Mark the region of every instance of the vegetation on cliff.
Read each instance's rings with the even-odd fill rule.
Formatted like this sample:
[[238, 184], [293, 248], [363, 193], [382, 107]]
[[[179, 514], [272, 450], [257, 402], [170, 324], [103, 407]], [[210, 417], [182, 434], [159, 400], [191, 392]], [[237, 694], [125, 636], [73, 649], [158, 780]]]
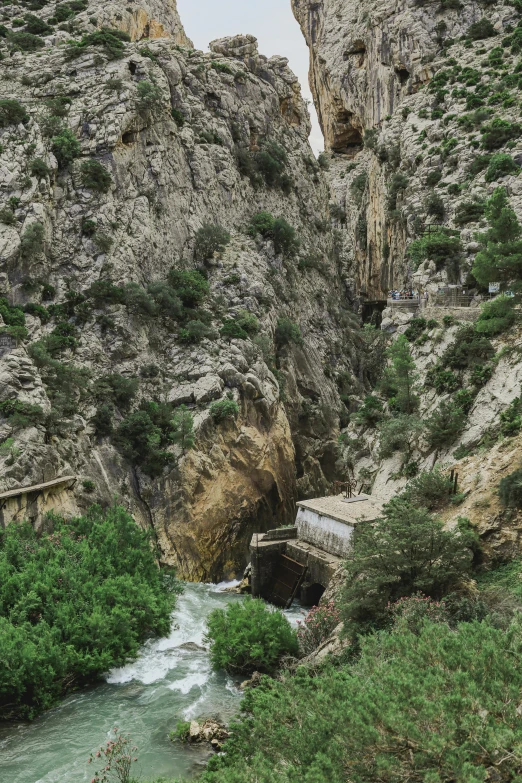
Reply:
[[170, 616], [179, 586], [172, 574], [159, 570], [150, 534], [139, 529], [130, 515], [121, 506], [105, 510], [95, 506], [84, 516], [66, 522], [58, 516], [49, 517], [45, 531], [38, 536], [29, 525], [11, 525], [0, 533], [0, 658], [3, 664], [0, 670], [0, 711], [2, 718], [32, 718], [53, 705], [64, 693], [95, 679], [112, 667], [121, 665], [137, 654], [140, 644], [151, 635], [166, 635], [170, 627]]

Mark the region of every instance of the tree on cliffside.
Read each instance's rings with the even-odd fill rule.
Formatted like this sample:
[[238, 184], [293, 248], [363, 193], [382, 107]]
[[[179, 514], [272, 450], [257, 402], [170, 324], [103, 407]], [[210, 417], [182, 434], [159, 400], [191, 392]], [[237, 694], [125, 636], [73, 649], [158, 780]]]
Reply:
[[494, 282], [500, 282], [503, 286], [517, 292], [522, 291], [522, 227], [514, 211], [509, 203], [505, 189], [501, 187], [496, 189], [490, 199], [486, 202], [485, 213], [491, 227], [479, 236], [483, 246], [482, 250], [477, 254], [473, 269], [473, 275], [480, 284], [485, 285]]
[[385, 506], [383, 518], [372, 524], [359, 525], [354, 536], [353, 555], [346, 563], [346, 580], [342, 598], [342, 610], [346, 628], [358, 631], [371, 629], [384, 620], [388, 603], [420, 591], [432, 597], [439, 598], [450, 590], [460, 578], [468, 572], [472, 558], [467, 538], [458, 531], [445, 531], [440, 521], [435, 518], [424, 508], [419, 508], [407, 499], [398, 497]]

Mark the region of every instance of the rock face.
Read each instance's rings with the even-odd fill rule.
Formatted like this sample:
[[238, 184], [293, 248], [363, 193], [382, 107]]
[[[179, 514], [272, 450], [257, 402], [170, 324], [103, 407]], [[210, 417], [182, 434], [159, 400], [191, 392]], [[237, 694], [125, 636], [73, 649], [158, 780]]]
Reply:
[[[507, 27], [517, 25], [518, 15], [509, 4], [454, 3], [383, 0], [328, 0], [318, 3], [307, 0], [292, 0], [293, 9], [310, 49], [310, 82], [330, 159], [329, 179], [332, 189], [332, 217], [338, 222], [344, 276], [354, 299], [384, 300], [389, 289], [432, 282], [436, 289], [440, 284], [465, 282], [474, 255], [469, 224], [454, 223], [456, 209], [461, 198], [461, 185], [477, 152], [464, 142], [459, 117], [469, 110], [486, 104], [486, 98], [473, 95], [479, 88], [492, 95], [496, 92], [495, 71], [476, 70], [489, 65], [488, 54], [501, 44]], [[410, 242], [421, 235], [426, 226], [441, 222], [459, 231], [466, 247], [468, 264], [464, 264], [459, 280], [451, 270], [422, 267], [414, 278], [405, 253]], [[456, 43], [483, 15], [490, 21], [494, 35], [471, 45]], [[433, 76], [444, 69], [448, 60], [455, 60], [459, 69], [473, 68], [473, 78], [459, 79], [457, 73], [433, 88]], [[474, 172], [466, 195], [470, 200], [483, 198], [488, 189], [481, 172]], [[498, 114], [510, 120], [516, 119], [515, 103], [493, 102]], [[430, 198], [438, 172], [447, 191], [442, 191], [442, 207]], [[518, 185], [507, 180], [515, 208], [522, 214]], [[516, 155], [522, 153], [522, 148], [517, 141]], [[454, 44], [444, 51], [443, 47], [448, 41]], [[475, 52], [484, 48], [483, 58]]]
[[[350, 377], [358, 389], [357, 321], [350, 315], [328, 212], [329, 187], [308, 146], [310, 123], [297, 81], [283, 57], [262, 57], [252, 35], [213, 41], [210, 54], [191, 50], [171, 0], [126, 4], [89, 1], [88, 7], [57, 28], [54, 2], [37, 13], [52, 29], [35, 52], [14, 50], [2, 61], [4, 98], [18, 102], [24, 113], [1, 120], [0, 296], [5, 297], [0, 353], [0, 443], [0, 490], [76, 475], [75, 491], [60, 499], [60, 509], [73, 514], [94, 502], [123, 502], [142, 525], [155, 527], [165, 562], [178, 566], [180, 577], [217, 580], [245, 565], [251, 532], [293, 520], [296, 495], [322, 494], [336, 475], [336, 443], [343, 406], [339, 396], [339, 377]], [[169, 269], [192, 271], [197, 267], [208, 281], [208, 291], [194, 303], [177, 287], [185, 305], [167, 284]], [[300, 249], [275, 243], [271, 232], [248, 231], [252, 216], [265, 210], [295, 230]], [[195, 446], [185, 451], [172, 442], [169, 420], [185, 404], [194, 417]], [[197, 255], [196, 236], [204, 224], [224, 227], [231, 239], [220, 251]], [[251, 331], [220, 336], [224, 323], [248, 314]], [[237, 414], [219, 421], [209, 407], [220, 400], [237, 404]], [[131, 43], [94, 37], [103, 26], [129, 34]], [[148, 451], [161, 461], [145, 471], [141, 457]], [[131, 382], [127, 398], [109, 384]], [[3, 8], [7, 29], [16, 12]], [[122, 446], [121, 426], [133, 432]], [[20, 309], [25, 308], [25, 333], [20, 326]]]

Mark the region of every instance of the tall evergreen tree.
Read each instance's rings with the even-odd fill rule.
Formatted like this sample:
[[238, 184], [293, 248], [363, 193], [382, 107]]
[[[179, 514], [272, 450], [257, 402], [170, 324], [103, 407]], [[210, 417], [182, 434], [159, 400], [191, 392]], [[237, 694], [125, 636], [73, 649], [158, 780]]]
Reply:
[[522, 227], [514, 211], [510, 205], [504, 188], [498, 187], [486, 203], [485, 213], [490, 225], [489, 229], [478, 236], [483, 246], [481, 250], [476, 256], [472, 274], [481, 285], [487, 285], [494, 282], [500, 282], [503, 288], [518, 292], [522, 292]]

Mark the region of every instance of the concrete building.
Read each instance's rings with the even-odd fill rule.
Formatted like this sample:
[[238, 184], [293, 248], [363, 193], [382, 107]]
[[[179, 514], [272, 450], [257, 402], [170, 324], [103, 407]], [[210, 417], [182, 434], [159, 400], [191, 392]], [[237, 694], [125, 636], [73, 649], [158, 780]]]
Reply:
[[295, 526], [268, 531], [264, 534], [254, 534], [250, 545], [252, 569], [251, 576], [252, 595], [261, 597], [277, 605], [288, 606], [297, 596], [303, 605], [316, 605], [334, 573], [349, 556], [352, 536], [357, 525], [371, 522], [380, 517], [382, 506], [367, 495], [360, 495], [350, 498], [340, 495], [297, 502], [298, 509]]

